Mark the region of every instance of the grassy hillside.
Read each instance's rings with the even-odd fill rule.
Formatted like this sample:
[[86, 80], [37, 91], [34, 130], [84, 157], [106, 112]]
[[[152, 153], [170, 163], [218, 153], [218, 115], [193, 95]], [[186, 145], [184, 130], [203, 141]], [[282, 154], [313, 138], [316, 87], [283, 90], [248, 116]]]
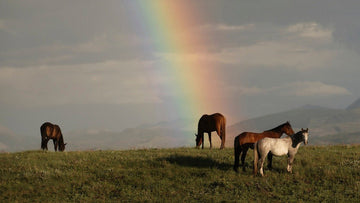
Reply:
[[128, 128], [121, 132], [101, 131], [96, 131], [92, 132], [82, 131], [68, 133], [65, 138], [65, 142], [69, 143], [66, 148], [72, 151], [76, 150], [103, 149], [101, 150], [119, 149], [148, 148], [162, 148], [166, 147], [171, 148], [189, 146], [189, 140], [191, 139], [191, 144], [195, 145], [195, 139], [194, 135], [186, 131], [168, 128], [149, 128], [146, 127], [142, 128]]
[[274, 158], [273, 163], [274, 171], [265, 170], [265, 178], [254, 177], [251, 170], [252, 150], [247, 158], [248, 170], [237, 174], [232, 170], [233, 158], [233, 149], [220, 150], [216, 149], [211, 150], [207, 149], [201, 150], [189, 148], [136, 150], [122, 151], [56, 152], [31, 151], [16, 153], [0, 153], [0, 202], [14, 202], [85, 201], [103, 200], [110, 201], [179, 201], [183, 202], [196, 201], [271, 201], [275, 202], [302, 201], [357, 201], [360, 197], [360, 146], [343, 146], [309, 147], [301, 147], [296, 157], [293, 174], [287, 174], [286, 169], [286, 157]]

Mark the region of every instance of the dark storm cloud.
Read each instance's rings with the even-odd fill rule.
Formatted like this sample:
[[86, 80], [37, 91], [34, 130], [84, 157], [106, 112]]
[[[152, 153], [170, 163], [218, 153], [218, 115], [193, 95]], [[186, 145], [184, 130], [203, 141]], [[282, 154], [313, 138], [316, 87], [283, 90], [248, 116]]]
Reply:
[[[131, 12], [140, 12], [140, 10], [132, 10], [128, 7], [130, 3], [126, 1], [108, 1], [104, 2], [94, 1], [24, 1], [1, 1], [0, 12], [0, 66], [19, 66], [23, 67], [37, 65], [94, 63], [117, 59], [121, 60], [137, 58], [152, 58], [153, 54], [148, 48], [153, 43], [146, 32], [141, 32], [135, 24], [136, 20]], [[273, 0], [275, 1], [191, 1], [187, 2], [197, 11], [197, 24], [191, 24], [190, 33], [201, 36], [208, 44], [206, 51], [216, 52], [225, 48], [258, 43], [262, 41], [275, 40], [280, 37], [278, 33], [265, 27], [285, 27], [293, 24], [305, 22], [314, 22], [334, 29], [333, 35], [335, 40], [360, 52], [360, 38], [357, 37], [360, 30], [359, 12], [360, 5], [359, 1], [309, 1], [305, 0], [295, 1]], [[248, 29], [252, 25], [256, 25], [256, 29]]]

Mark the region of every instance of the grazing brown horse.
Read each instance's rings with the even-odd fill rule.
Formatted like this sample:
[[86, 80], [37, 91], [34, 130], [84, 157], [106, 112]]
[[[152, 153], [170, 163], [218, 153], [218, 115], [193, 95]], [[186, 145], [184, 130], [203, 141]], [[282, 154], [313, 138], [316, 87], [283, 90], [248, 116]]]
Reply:
[[208, 133], [210, 145], [210, 150], [212, 147], [211, 136], [211, 132], [216, 131], [221, 140], [221, 145], [220, 149], [223, 149], [225, 146], [225, 141], [226, 135], [225, 131], [226, 125], [226, 121], [225, 117], [221, 114], [220, 113], [216, 113], [211, 115], [206, 115], [206, 114], [201, 117], [198, 124], [198, 132], [199, 133], [195, 134], [196, 138], [196, 145], [197, 149], [202, 143], [202, 150], [204, 147], [204, 133]]
[[59, 148], [59, 151], [64, 151], [66, 143], [64, 143], [63, 136], [61, 132], [60, 127], [49, 122], [45, 122], [45, 123], [41, 125], [40, 130], [42, 139], [41, 144], [41, 148], [44, 150], [48, 150], [47, 145], [48, 141], [51, 139], [53, 140], [54, 146], [55, 151], [57, 151], [57, 148]]
[[[245, 160], [247, 152], [249, 148], [254, 149], [254, 145], [257, 141], [266, 137], [275, 138], [280, 138], [283, 133], [284, 133], [290, 136], [294, 134], [294, 132], [289, 122], [287, 122], [277, 127], [270, 130], [265, 131], [261, 133], [245, 132], [242, 133], [236, 137], [235, 136], [234, 145], [234, 152], [235, 158], [234, 165], [233, 169], [237, 172], [238, 171], [239, 161], [240, 154], [242, 153], [241, 159], [243, 168], [243, 171], [245, 171]], [[268, 155], [268, 167], [271, 168], [272, 166], [272, 155], [270, 152]]]

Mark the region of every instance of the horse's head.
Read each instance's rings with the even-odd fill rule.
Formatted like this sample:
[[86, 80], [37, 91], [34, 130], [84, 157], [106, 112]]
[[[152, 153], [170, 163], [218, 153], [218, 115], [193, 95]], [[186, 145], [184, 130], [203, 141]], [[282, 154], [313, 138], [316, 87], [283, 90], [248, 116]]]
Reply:
[[282, 129], [283, 132], [289, 136], [294, 135], [292, 134], [296, 134], [295, 133], [292, 128], [291, 124], [290, 124], [288, 120], [283, 126]]
[[195, 134], [196, 138], [196, 148], [199, 148], [203, 141], [202, 138], [203, 137], [198, 134]]
[[301, 131], [303, 136], [303, 141], [306, 146], [308, 143], [308, 138], [309, 134], [308, 127], [307, 129], [303, 129], [302, 127]]
[[60, 144], [59, 147], [59, 151], [64, 151], [65, 150], [65, 146], [67, 143], [63, 144]]
[[290, 136], [292, 140], [292, 147], [295, 148], [300, 145], [301, 142], [303, 142], [305, 146], [306, 145], [308, 144], [308, 139], [309, 133], [308, 133], [309, 131], [307, 127], [307, 129], [303, 129], [302, 127], [301, 131], [299, 131], [295, 134]]

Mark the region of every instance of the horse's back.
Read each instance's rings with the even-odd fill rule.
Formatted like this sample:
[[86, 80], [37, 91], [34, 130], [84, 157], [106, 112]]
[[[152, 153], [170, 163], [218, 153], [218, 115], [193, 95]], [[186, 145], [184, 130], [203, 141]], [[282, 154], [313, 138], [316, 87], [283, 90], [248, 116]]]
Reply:
[[216, 113], [211, 115], [204, 114], [200, 119], [198, 124], [198, 128], [199, 128], [206, 132], [209, 132], [217, 130], [217, 127], [225, 127], [226, 121], [225, 117], [221, 114], [220, 113]]
[[271, 146], [279, 144], [280, 141], [281, 143], [282, 139], [280, 138], [274, 138], [264, 137], [264, 138], [259, 140], [258, 142], [257, 140], [258, 146], [262, 147], [267, 145]]
[[61, 137], [61, 131], [59, 126], [57, 125], [55, 125], [49, 122], [46, 122], [40, 127], [41, 135], [43, 138], [44, 136], [50, 138], [50, 139], [59, 137], [60, 135]]
[[215, 113], [209, 116], [212, 117], [215, 121], [222, 122], [226, 122], [226, 120], [224, 116], [222, 114], [218, 113]]
[[223, 115], [219, 113], [216, 113], [212, 115], [214, 123], [217, 129], [220, 129], [225, 130], [226, 123], [226, 119]]
[[259, 139], [263, 138], [259, 133], [247, 132], [243, 132], [237, 136], [238, 138], [239, 145], [249, 144], [249, 143], [253, 144], [259, 140]]
[[288, 153], [289, 146], [291, 143], [291, 139], [290, 141], [286, 138], [272, 138], [266, 137], [256, 142], [258, 143], [257, 146], [259, 151], [271, 151], [272, 154], [276, 156], [280, 156], [284, 155]]
[[272, 138], [274, 136], [272, 131], [265, 131], [260, 133], [250, 132], [244, 132], [239, 135], [239, 141], [240, 145], [248, 144], [250, 143], [254, 144], [256, 142], [265, 138]]

